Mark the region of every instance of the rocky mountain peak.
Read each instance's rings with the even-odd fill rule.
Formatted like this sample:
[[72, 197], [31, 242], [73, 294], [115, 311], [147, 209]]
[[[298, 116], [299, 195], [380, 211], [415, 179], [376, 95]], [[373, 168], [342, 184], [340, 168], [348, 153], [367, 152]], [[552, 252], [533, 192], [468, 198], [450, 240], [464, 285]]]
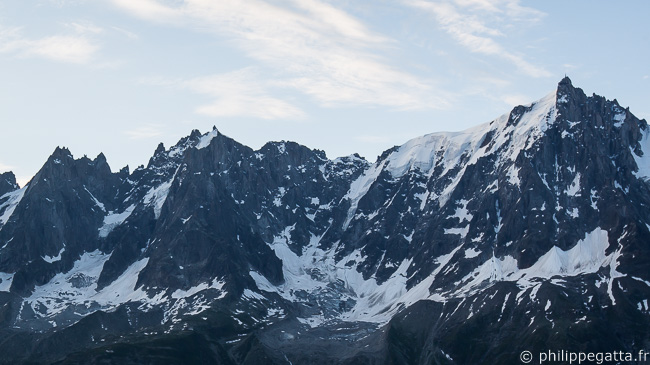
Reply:
[[17, 184], [15, 176], [13, 172], [10, 171], [0, 174], [0, 197], [9, 192], [14, 191], [19, 188], [18, 184]]
[[587, 97], [582, 89], [573, 86], [570, 79], [567, 76], [558, 83], [556, 94], [556, 105], [560, 111], [567, 110], [571, 112], [574, 112], [582, 107], [586, 101]]
[[52, 162], [58, 164], [64, 163], [68, 161], [74, 160], [74, 158], [72, 154], [68, 148], [66, 147], [57, 146], [49, 157], [47, 161]]
[[558, 84], [558, 88], [563, 87], [573, 87], [571, 79], [567, 76], [565, 74], [565, 76]]
[[106, 157], [103, 152], [100, 152], [93, 161], [96, 163], [102, 163], [107, 162], [107, 161]]
[[154, 156], [162, 153], [165, 152], [166, 149], [163, 143], [161, 143], [163, 142], [159, 143], [155, 151], [154, 152]]

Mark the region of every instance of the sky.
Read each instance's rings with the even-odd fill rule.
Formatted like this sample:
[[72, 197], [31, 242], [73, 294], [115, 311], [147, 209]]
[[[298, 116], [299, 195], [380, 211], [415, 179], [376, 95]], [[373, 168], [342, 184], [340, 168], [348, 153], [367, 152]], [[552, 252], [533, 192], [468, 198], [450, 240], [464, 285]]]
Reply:
[[640, 118], [650, 119], [650, 29], [647, 25], [650, 2], [643, 0], [618, 2], [596, 0], [554, 1], [486, 0], [129, 0], [0, 0], [0, 172], [13, 171], [22, 187], [36, 173], [58, 145], [68, 147], [76, 158], [104, 153], [114, 172], [128, 164], [132, 170], [148, 161], [160, 141], [168, 148], [195, 129], [206, 132], [216, 126], [222, 133], [257, 150], [267, 141], [291, 140], [326, 152], [329, 158], [358, 153], [373, 163], [382, 151], [427, 133], [461, 130], [490, 121], [517, 105], [530, 103], [553, 91], [565, 74], [589, 95], [593, 93], [616, 99]]

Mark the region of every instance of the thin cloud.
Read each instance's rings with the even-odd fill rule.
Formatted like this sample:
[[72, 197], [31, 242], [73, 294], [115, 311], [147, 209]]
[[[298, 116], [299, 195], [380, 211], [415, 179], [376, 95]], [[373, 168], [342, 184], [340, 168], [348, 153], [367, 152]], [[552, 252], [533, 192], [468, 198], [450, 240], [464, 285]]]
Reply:
[[139, 17], [159, 22], [164, 22], [177, 21], [180, 15], [178, 12], [173, 9], [161, 4], [154, 0], [111, 0], [114, 4], [126, 10]]
[[88, 1], [86, 0], [49, 0], [50, 3], [56, 6], [61, 7], [70, 6], [74, 6], [82, 4]]
[[316, 0], [297, 0], [287, 1], [287, 7], [283, 8], [261, 0], [222, 0], [218, 1], [198, 0], [188, 0], [175, 7], [153, 0], [111, 0], [118, 6], [134, 15], [151, 21], [184, 27], [226, 37], [260, 66], [269, 70], [268, 82], [309, 95], [324, 106], [354, 105], [386, 106], [398, 109], [419, 109], [442, 108], [448, 104], [443, 94], [433, 89], [429, 83], [409, 73], [392, 66], [381, 55], [383, 50], [394, 46], [394, 42], [372, 32], [360, 21], [327, 3]]
[[84, 36], [78, 35], [71, 36], [65, 35], [57, 35], [33, 39], [22, 37], [20, 28], [0, 29], [0, 53], [5, 53], [14, 54], [21, 57], [38, 57], [61, 62], [80, 64], [88, 63], [99, 49], [100, 47]]
[[300, 118], [305, 114], [297, 107], [283, 100], [271, 96], [268, 91], [268, 86], [257, 80], [263, 80], [253, 69], [249, 68], [228, 73], [197, 78], [182, 82], [183, 86], [195, 92], [213, 97], [214, 101], [209, 104], [198, 107], [196, 113], [216, 117], [250, 116], [265, 119], [273, 119]]
[[63, 24], [78, 34], [99, 34], [104, 32], [104, 29], [89, 22], [72, 22], [68, 23]]
[[21, 54], [28, 55], [39, 56], [56, 61], [81, 64], [88, 63], [99, 47], [83, 37], [63, 36], [52, 36], [34, 40], [23, 40], [19, 42], [17, 46], [21, 49]]
[[128, 136], [129, 138], [134, 140], [147, 139], [158, 137], [163, 135], [161, 130], [161, 126], [154, 124], [150, 124], [142, 126], [130, 130], [124, 131], [124, 134]]
[[5, 164], [1, 162], [0, 163], [0, 173], [10, 171], [15, 168], [13, 166]]
[[491, 19], [495, 22], [507, 27], [511, 24], [503, 20], [535, 22], [539, 21], [544, 14], [534, 9], [520, 6], [518, 0], [495, 1], [473, 0], [459, 0], [443, 2], [433, 2], [422, 0], [406, 0], [405, 3], [415, 8], [426, 11], [433, 15], [442, 28], [460, 44], [472, 52], [498, 57], [512, 63], [520, 72], [533, 77], [548, 77], [553, 75], [544, 68], [533, 64], [527, 61], [519, 54], [508, 50], [495, 39], [502, 36], [504, 32], [488, 25], [487, 19]]
[[481, 76], [475, 78], [473, 83], [461, 91], [461, 94], [468, 96], [479, 96], [485, 99], [501, 103], [509, 107], [513, 107], [519, 105], [527, 105], [532, 99], [528, 96], [521, 94], [513, 93], [511, 87], [512, 85], [510, 81], [490, 76]]
[[495, 5], [495, 1], [487, 0], [457, 0], [455, 1], [459, 6], [468, 7], [473, 7], [477, 8], [494, 13], [500, 13], [503, 11]]
[[520, 105], [525, 105], [529, 104], [530, 100], [531, 99], [527, 96], [518, 94], [507, 94], [509, 95], [504, 95], [500, 98], [504, 103], [512, 107]]
[[490, 85], [491, 88], [497, 87], [499, 88], [503, 88], [511, 86], [513, 84], [509, 81], [504, 79], [491, 76], [481, 76], [476, 79], [476, 81], [477, 81], [484, 84]]
[[304, 113], [301, 109], [284, 100], [271, 96], [273, 89], [279, 86], [272, 83], [267, 82], [256, 68], [251, 67], [227, 73], [218, 74], [188, 79], [171, 79], [157, 78], [140, 80], [145, 84], [163, 86], [189, 90], [195, 93], [209, 97], [212, 101], [196, 108], [195, 113], [213, 117], [254, 117], [264, 119], [294, 119], [303, 117]]
[[140, 37], [136, 34], [132, 32], [122, 28], [114, 26], [113, 26], [110, 28], [124, 35], [128, 38], [134, 40], [140, 39], [138, 38]]

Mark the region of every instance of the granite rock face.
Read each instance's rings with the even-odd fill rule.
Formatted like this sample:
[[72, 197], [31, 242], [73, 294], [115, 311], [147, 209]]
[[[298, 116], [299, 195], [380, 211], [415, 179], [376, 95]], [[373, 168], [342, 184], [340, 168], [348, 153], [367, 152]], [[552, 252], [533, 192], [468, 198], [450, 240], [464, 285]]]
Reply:
[[9, 363], [179, 363], [257, 364], [261, 363], [422, 364], [517, 363], [522, 350], [633, 351], [650, 348], [650, 251], [650, 148], [648, 124], [617, 103], [596, 95], [588, 97], [566, 77], [550, 95], [530, 105], [517, 107], [496, 120], [462, 132], [430, 134], [385, 151], [373, 164], [356, 155], [329, 160], [324, 153], [292, 142], [270, 142], [255, 151], [214, 130], [202, 135], [196, 130], [169, 149], [160, 144], [147, 166], [112, 173], [104, 157], [75, 159], [67, 149], [57, 148], [36, 176], [21, 189], [10, 172], [0, 176], [0, 349]]
[[9, 192], [16, 191], [19, 187], [16, 181], [15, 175], [11, 172], [8, 172], [0, 174], [0, 196], [1, 196]]

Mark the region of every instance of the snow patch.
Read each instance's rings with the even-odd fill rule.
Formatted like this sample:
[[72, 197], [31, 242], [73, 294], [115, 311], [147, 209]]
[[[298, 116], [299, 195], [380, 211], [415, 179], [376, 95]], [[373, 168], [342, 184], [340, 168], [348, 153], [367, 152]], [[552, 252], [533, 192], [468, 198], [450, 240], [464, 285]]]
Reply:
[[0, 215], [0, 227], [4, 225], [9, 219], [13, 213], [15, 209], [22, 199], [28, 186], [22, 187], [24, 188], [7, 193], [0, 197], [0, 201], [5, 201], [0, 204], [0, 211], [3, 215]]
[[599, 198], [599, 197], [596, 190], [592, 189], [591, 188], [590, 195], [590, 200], [592, 209], [597, 210], [598, 210], [597, 206], [597, 202]]
[[103, 238], [107, 237], [110, 232], [115, 228], [123, 223], [131, 214], [135, 210], [135, 205], [130, 205], [124, 212], [120, 213], [115, 213], [111, 211], [108, 215], [104, 217], [103, 226], [98, 229], [99, 233], [99, 237]]
[[643, 155], [642, 156], [638, 156], [631, 147], [631, 155], [632, 155], [637, 165], [637, 171], [633, 172], [636, 177], [641, 179], [646, 180], [650, 179], [650, 133], [647, 131], [642, 131], [642, 137], [640, 141], [639, 141]]
[[159, 185], [159, 186], [150, 189], [145, 196], [143, 201], [147, 205], [153, 205], [154, 210], [155, 218], [158, 219], [161, 213], [162, 206], [166, 200], [170, 188], [174, 178], [173, 178], [168, 181]]
[[284, 154], [286, 151], [286, 146], [284, 142], [282, 142], [276, 145], [279, 154]]
[[458, 293], [465, 294], [470, 293], [473, 289], [481, 286], [483, 282], [508, 281], [514, 281], [521, 287], [535, 287], [534, 279], [549, 279], [555, 276], [577, 276], [582, 274], [595, 273], [602, 267], [612, 264], [619, 257], [614, 254], [606, 255], [605, 252], [609, 245], [607, 231], [597, 228], [589, 233], [572, 248], [566, 251], [554, 246], [535, 263], [531, 267], [519, 270], [516, 259], [510, 256], [500, 258], [492, 257], [456, 284], [464, 284]]
[[465, 250], [465, 257], [469, 259], [476, 257], [482, 252], [472, 248]]
[[518, 168], [513, 164], [508, 170], [507, 172], [508, 182], [512, 185], [516, 186], [520, 186], [521, 182], [519, 176], [519, 168]]
[[71, 304], [83, 304], [86, 299], [96, 294], [96, 282], [103, 268], [104, 263], [110, 258], [110, 254], [103, 254], [99, 250], [92, 252], [83, 254], [74, 264], [72, 269], [66, 273], [60, 273], [56, 275], [47, 283], [41, 286], [37, 286], [31, 296], [25, 299], [25, 303], [29, 304], [33, 307], [39, 304], [46, 308], [44, 316], [52, 316], [61, 312]]
[[13, 279], [14, 275], [14, 273], [8, 273], [0, 272], [0, 291], [7, 292], [9, 292]]
[[465, 221], [470, 222], [468, 221], [472, 221], [473, 215], [469, 213], [466, 207], [469, 201], [467, 200], [460, 200], [459, 202], [458, 200], [459, 206], [452, 217], [454, 217], [458, 218], [461, 223]]
[[557, 275], [564, 276], [576, 276], [581, 274], [594, 273], [598, 271], [602, 266], [606, 266], [611, 259], [611, 256], [606, 256], [605, 251], [609, 245], [608, 238], [608, 232], [600, 228], [596, 228], [595, 230], [589, 233], [572, 248], [566, 251], [562, 250], [556, 246], [552, 248], [533, 265], [529, 268], [520, 271], [519, 278], [550, 278]]
[[211, 142], [213, 138], [217, 137], [219, 134], [218, 130], [214, 129], [202, 136], [201, 137], [197, 145], [196, 146], [197, 149], [202, 149], [210, 145]]
[[262, 301], [266, 300], [266, 298], [260, 294], [252, 291], [249, 289], [245, 289], [242, 295], [242, 297], [250, 299], [254, 299]]
[[62, 260], [61, 259], [62, 254], [65, 250], [65, 244], [64, 247], [62, 247], [57, 256], [46, 256], [42, 257], [45, 262], [51, 263]]
[[[185, 298], [193, 296], [195, 294], [208, 289], [212, 289], [221, 290], [225, 284], [225, 282], [218, 279], [219, 278], [215, 278], [211, 283], [202, 283], [187, 290], [178, 289], [172, 293], [171, 297], [175, 299]], [[225, 293], [221, 293], [221, 297], [225, 296]]]
[[567, 196], [579, 196], [580, 194], [580, 185], [581, 175], [578, 171], [574, 179], [566, 191]]
[[88, 193], [96, 205], [97, 206], [103, 211], [105, 212], [106, 210], [104, 204], [99, 201], [84, 185], [84, 190]]
[[351, 200], [351, 205], [348, 211], [347, 218], [343, 225], [343, 229], [346, 230], [354, 216], [360, 200], [365, 195], [376, 180], [386, 164], [386, 160], [380, 163], [378, 162], [368, 169], [353, 182], [351, 184], [349, 190], [343, 198]]
[[620, 128], [623, 124], [626, 118], [626, 112], [624, 111], [615, 115], [614, 114], [613, 120], [615, 121], [614, 126], [615, 127]]
[[462, 237], [466, 237], [467, 234], [469, 230], [469, 225], [465, 226], [467, 227], [457, 228], [446, 228], [444, 231], [445, 234], [452, 234], [459, 235]]
[[275, 195], [273, 203], [276, 207], [280, 207], [282, 204], [282, 199], [286, 193], [286, 189], [283, 187], [279, 187], [278, 190], [279, 190], [277, 194]]
[[[142, 287], [136, 289], [136, 284], [140, 273], [148, 263], [149, 258], [145, 258], [135, 262], [124, 271], [117, 279], [101, 290], [97, 292], [97, 281], [105, 263], [112, 255], [96, 251], [84, 253], [74, 264], [69, 272], [56, 274], [48, 283], [36, 287], [31, 295], [22, 304], [31, 306], [37, 316], [43, 318], [51, 318], [73, 307], [76, 315], [86, 315], [98, 310], [111, 310], [122, 304], [129, 302], [139, 302], [143, 304], [138, 309], [145, 310], [169, 300], [164, 296], [166, 291], [160, 291], [151, 298]], [[194, 288], [184, 292], [175, 292], [178, 297], [191, 294]], [[210, 287], [220, 288], [221, 283], [214, 280]]]

